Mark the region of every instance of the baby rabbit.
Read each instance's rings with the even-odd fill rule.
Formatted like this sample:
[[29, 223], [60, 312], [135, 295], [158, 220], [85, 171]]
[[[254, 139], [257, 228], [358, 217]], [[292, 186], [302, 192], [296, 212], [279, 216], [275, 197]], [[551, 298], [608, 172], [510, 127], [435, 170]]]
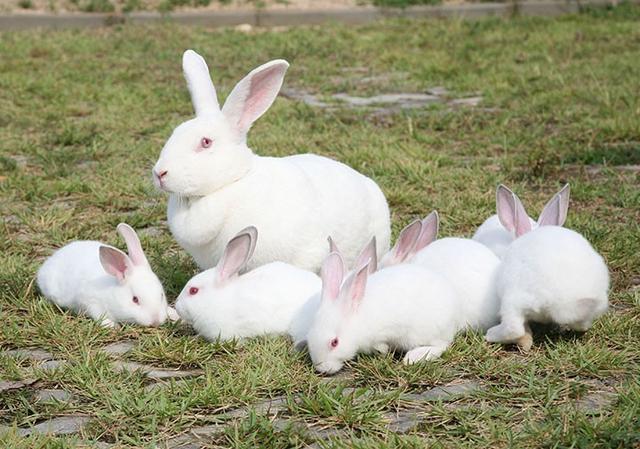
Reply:
[[313, 154], [298, 154], [286, 157], [264, 157], [256, 155], [247, 145], [247, 133], [254, 122], [271, 106], [279, 91], [289, 64], [283, 60], [271, 61], [253, 70], [237, 84], [221, 109], [204, 58], [188, 49], [183, 55], [183, 68], [197, 117], [178, 126], [166, 143], [152, 172], [156, 186], [170, 194], [167, 211], [169, 228], [179, 244], [190, 254], [202, 269], [213, 268], [222, 256], [226, 243], [241, 229], [254, 224], [260, 230], [261, 238], [247, 267], [251, 269], [273, 261], [282, 261], [316, 273], [327, 253], [323, 240], [330, 234], [342, 247], [346, 259], [350, 264], [371, 235], [377, 236], [380, 254], [387, 251], [390, 237], [390, 214], [384, 194], [375, 182], [342, 163]]
[[483, 245], [470, 239], [450, 237], [435, 240], [439, 226], [438, 212], [434, 211], [422, 221], [422, 230], [414, 249], [415, 254], [409, 259], [410, 263], [417, 264], [443, 276], [452, 286], [458, 296], [458, 302], [461, 306], [458, 312], [459, 325], [461, 329], [474, 329], [485, 331], [490, 327], [498, 323], [499, 300], [496, 292], [495, 277], [501, 261], [492, 251]]
[[509, 189], [503, 185], [498, 185], [496, 197], [497, 214], [490, 217], [478, 228], [472, 238], [490, 248], [498, 257], [502, 258], [507, 248], [513, 240], [524, 233], [543, 225], [551, 225], [562, 226], [566, 220], [570, 193], [569, 184], [567, 184], [553, 196], [545, 206], [537, 222], [528, 216], [519, 198]]
[[[307, 334], [317, 311], [320, 306], [321, 298], [320, 289], [319, 287], [317, 293], [313, 295], [305, 302], [304, 306], [297, 311], [289, 327], [289, 334], [297, 350], [302, 350], [307, 344]], [[356, 259], [355, 268], [359, 268], [368, 262], [369, 272], [371, 274], [377, 270], [377, 256], [376, 239], [375, 235], [362, 250]], [[328, 239], [330, 251], [340, 254], [337, 246], [330, 235]]]
[[[530, 226], [526, 216], [514, 214], [512, 220], [520, 235], [507, 249], [497, 273], [497, 292], [501, 302], [500, 311], [501, 322], [487, 331], [486, 340], [490, 342], [517, 343], [527, 351], [532, 345], [531, 331], [527, 322], [553, 323], [579, 331], [586, 331], [595, 319], [605, 313], [608, 307], [609, 274], [605, 262], [585, 238], [576, 232], [559, 226], [542, 226], [522, 235]], [[561, 221], [552, 216], [551, 222]]]
[[376, 350], [396, 349], [407, 351], [404, 360], [406, 364], [439, 357], [451, 343], [456, 332], [456, 314], [459, 309], [454, 291], [442, 277], [418, 265], [400, 265], [387, 268], [369, 275], [368, 263], [362, 266], [349, 275], [343, 285], [344, 266], [341, 256], [332, 252], [324, 261], [321, 272], [322, 284], [320, 306], [314, 317], [308, 336], [308, 349], [316, 371], [327, 373], [334, 373], [341, 369], [345, 362], [355, 357], [358, 352], [370, 352]]
[[209, 340], [226, 340], [247, 338], [267, 334], [283, 334], [287, 332], [294, 316], [309, 297], [320, 290], [321, 284], [320, 278], [316, 274], [282, 262], [272, 262], [240, 275], [239, 272], [246, 266], [252, 255], [256, 246], [258, 233], [256, 227], [248, 227], [240, 232], [227, 243], [223, 256], [216, 267], [207, 270], [190, 279], [177, 299], [176, 308], [181, 318], [192, 326], [198, 334]]
[[76, 241], [59, 249], [43, 263], [37, 274], [37, 283], [42, 294], [48, 299], [63, 308], [87, 315], [107, 327], [112, 327], [121, 322], [135, 323], [145, 326], [156, 326], [162, 324], [168, 318], [177, 319], [176, 311], [168, 306], [162, 285], [152, 270], [145, 256], [138, 237], [133, 229], [125, 223], [120, 223], [116, 228], [125, 241], [128, 249], [128, 255], [115, 248], [96, 241]]

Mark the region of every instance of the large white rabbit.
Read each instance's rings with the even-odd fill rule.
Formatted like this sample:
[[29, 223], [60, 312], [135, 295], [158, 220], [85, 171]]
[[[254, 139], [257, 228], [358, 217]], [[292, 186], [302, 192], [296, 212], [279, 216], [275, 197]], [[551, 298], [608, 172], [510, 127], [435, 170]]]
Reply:
[[369, 268], [367, 264], [353, 271], [342, 284], [344, 265], [339, 253], [329, 253], [322, 267], [322, 288], [320, 306], [314, 316], [308, 335], [307, 345], [315, 370], [326, 373], [334, 373], [359, 352], [385, 351], [391, 349], [407, 351], [404, 359], [405, 363], [414, 363], [439, 357], [450, 345], [456, 333], [456, 315], [459, 308], [456, 296], [449, 283], [437, 274], [417, 265], [409, 264], [397, 265], [377, 271], [369, 276]]
[[236, 85], [221, 109], [204, 58], [189, 49], [183, 55], [183, 67], [197, 117], [179, 125], [166, 143], [153, 170], [154, 181], [159, 188], [170, 193], [168, 205], [168, 225], [177, 241], [203, 269], [213, 267], [220, 258], [227, 242], [240, 230], [252, 225], [260, 229], [261, 239], [247, 268], [253, 268], [272, 261], [282, 261], [316, 273], [328, 252], [325, 243], [327, 236], [332, 236], [342, 249], [349, 264], [372, 235], [376, 235], [380, 255], [387, 251], [390, 237], [390, 215], [385, 197], [375, 182], [340, 162], [312, 154], [301, 154], [282, 158], [257, 156], [247, 145], [247, 133], [252, 125], [272, 104], [282, 84], [289, 63], [283, 60], [274, 60], [254, 69]]
[[216, 267], [206, 270], [189, 280], [177, 299], [176, 308], [181, 318], [192, 326], [203, 337], [210, 340], [225, 340], [246, 338], [269, 334], [286, 334], [294, 316], [303, 306], [308, 298], [320, 290], [321, 286], [320, 278], [315, 273], [281, 262], [272, 262], [256, 268], [241, 275], [239, 273], [251, 258], [257, 242], [258, 233], [256, 227], [248, 227], [240, 232], [227, 244], [222, 258]]
[[500, 311], [501, 323], [489, 329], [485, 337], [489, 342], [517, 343], [525, 349], [531, 348], [532, 338], [528, 322], [553, 323], [579, 331], [586, 331], [591, 325], [593, 320], [605, 313], [608, 307], [609, 274], [605, 262], [585, 238], [576, 232], [559, 226], [542, 226], [530, 232], [525, 231], [529, 225], [528, 220], [522, 219], [515, 223], [518, 231], [526, 233], [511, 243], [505, 254], [497, 274], [497, 289], [501, 304]]
[[[522, 203], [515, 193], [502, 184], [497, 187], [496, 201], [497, 214], [491, 216], [478, 228], [472, 238], [490, 248], [501, 259], [507, 248], [513, 240], [529, 230], [545, 225], [552, 224], [562, 226], [566, 220], [570, 194], [569, 184], [567, 184], [548, 201], [540, 215], [537, 222], [528, 216]], [[529, 225], [522, 219], [523, 227], [519, 234], [514, 221], [515, 216], [527, 217]]]
[[167, 318], [177, 319], [176, 311], [168, 306], [162, 285], [150, 267], [135, 231], [128, 224], [120, 223], [117, 228], [127, 245], [128, 255], [117, 249], [97, 241], [79, 241], [73, 242], [59, 249], [43, 263], [37, 274], [37, 283], [41, 292], [45, 297], [59, 306], [86, 315], [101, 322], [103, 326], [112, 327], [121, 322], [137, 323], [146, 326], [155, 326], [163, 323]]

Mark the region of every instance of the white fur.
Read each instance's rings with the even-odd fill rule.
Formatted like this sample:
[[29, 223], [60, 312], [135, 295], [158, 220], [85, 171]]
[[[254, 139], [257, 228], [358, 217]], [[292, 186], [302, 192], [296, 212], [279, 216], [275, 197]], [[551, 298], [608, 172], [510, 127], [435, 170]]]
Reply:
[[525, 335], [525, 326], [528, 321], [551, 323], [581, 331], [587, 330], [595, 319], [606, 312], [608, 305], [609, 275], [605, 262], [584, 237], [574, 231], [556, 226], [542, 226], [515, 240], [505, 254], [497, 276], [497, 289], [501, 302], [500, 316], [501, 324], [489, 329], [486, 335], [487, 341], [509, 343], [514, 342]]
[[503, 257], [509, 245], [519, 236], [542, 225], [555, 225], [562, 226], [566, 219], [569, 202], [569, 185], [567, 184], [549, 200], [543, 209], [537, 221], [528, 216], [519, 198], [513, 192], [503, 185], [498, 186], [496, 194], [496, 204], [497, 214], [493, 215], [483, 222], [473, 235], [472, 239], [481, 243], [493, 251], [499, 258]]
[[[510, 244], [515, 240], [515, 236], [513, 232], [507, 231], [502, 224], [501, 224], [497, 214], [493, 215], [483, 222], [473, 235], [472, 240], [476, 241], [484, 245], [492, 251], [497, 257], [502, 258]], [[536, 226], [535, 221], [530, 218], [532, 227]]]
[[[279, 90], [288, 64], [281, 60], [272, 61], [255, 69], [234, 87], [222, 110], [213, 99], [215, 95], [208, 86], [209, 74], [204, 60], [192, 51], [186, 51], [183, 63], [197, 116], [177, 127], [165, 145], [153, 171], [156, 185], [171, 194], [168, 203], [168, 225], [177, 241], [203, 269], [215, 266], [221, 256], [226, 242], [242, 228], [254, 224], [260, 231], [261, 237], [248, 269], [274, 261], [281, 261], [316, 272], [327, 252], [324, 241], [330, 234], [342, 249], [348, 262], [354, 261], [359, 249], [375, 234], [380, 255], [388, 250], [390, 234], [390, 218], [386, 199], [376, 183], [345, 165], [327, 158], [309, 154], [301, 154], [282, 158], [260, 157], [247, 147], [246, 135], [251, 125], [271, 105]], [[204, 149], [201, 144], [203, 136], [213, 140], [211, 147]]]
[[489, 249], [483, 245], [470, 239], [456, 238], [443, 238], [433, 242], [417, 253], [410, 261], [441, 275], [451, 284], [457, 295], [460, 308], [457, 313], [460, 328], [470, 328], [485, 331], [490, 327], [498, 323], [499, 300], [496, 292], [495, 277], [501, 260]]
[[[321, 372], [333, 373], [341, 369], [344, 363], [360, 352], [382, 351], [392, 349], [407, 351], [405, 362], [409, 363], [436, 358], [452, 343], [456, 330], [456, 314], [458, 310], [455, 293], [447, 282], [441, 276], [417, 265], [397, 265], [375, 272], [366, 280], [368, 267], [366, 265], [349, 276], [340, 289], [338, 297], [327, 294], [326, 275], [323, 266], [323, 286], [321, 302], [308, 334], [308, 347], [315, 369]], [[331, 341], [337, 337], [340, 343], [332, 349]], [[332, 253], [326, 260], [339, 258], [338, 254]], [[362, 286], [362, 276], [367, 287]]]
[[[145, 259], [135, 265], [127, 256], [127, 267], [121, 279], [107, 273], [100, 255], [101, 248], [107, 248], [120, 254], [120, 251], [96, 241], [76, 241], [61, 248], [44, 262], [37, 274], [37, 282], [40, 290], [45, 297], [59, 306], [88, 316], [100, 321], [102, 325], [111, 327], [120, 322], [136, 323], [145, 326], [161, 325], [173, 311], [167, 304], [162, 285]], [[132, 300], [135, 295], [139, 301], [138, 305]]]
[[[225, 263], [229, 258], [229, 246], [241, 233], [230, 242], [219, 265], [195, 276], [187, 283], [177, 299], [176, 308], [180, 317], [194, 328], [198, 334], [209, 340], [223, 340], [240, 339], [269, 334], [285, 334], [288, 330], [295, 314], [302, 308], [309, 297], [320, 290], [321, 285], [320, 278], [313, 273], [282, 262], [273, 262], [259, 267], [241, 275], [236, 274], [247, 264], [254, 246], [246, 252], [246, 258], [226, 274], [222, 274]], [[197, 293], [191, 294], [191, 288], [198, 288]]]

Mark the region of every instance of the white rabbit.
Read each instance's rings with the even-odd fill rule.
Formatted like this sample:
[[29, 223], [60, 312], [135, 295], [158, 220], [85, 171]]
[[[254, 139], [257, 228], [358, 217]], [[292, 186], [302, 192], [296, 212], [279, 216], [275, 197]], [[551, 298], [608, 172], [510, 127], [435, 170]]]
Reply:
[[168, 318], [177, 319], [176, 311], [168, 306], [162, 285], [148, 263], [136, 233], [128, 224], [120, 223], [116, 228], [127, 244], [129, 256], [116, 248], [94, 241], [76, 241], [59, 249], [43, 263], [37, 274], [37, 282], [40, 290], [45, 297], [61, 307], [81, 313], [101, 322], [103, 326], [112, 327], [121, 322], [137, 323], [146, 326], [156, 326], [161, 324]]
[[[586, 331], [591, 325], [593, 320], [605, 313], [608, 307], [609, 274], [605, 262], [585, 238], [576, 232], [559, 226], [542, 226], [516, 239], [506, 251], [497, 275], [497, 289], [501, 302], [500, 315], [502, 323], [489, 329], [485, 339], [490, 342], [517, 343], [526, 350], [532, 345], [531, 331], [527, 322], [553, 323], [579, 331]], [[526, 228], [528, 224], [524, 218], [515, 226]]]
[[[490, 217], [478, 228], [472, 238], [490, 248], [498, 257], [502, 258], [507, 248], [512, 241], [525, 232], [543, 225], [553, 224], [561, 227], [566, 220], [570, 193], [569, 183], [553, 196], [545, 206], [537, 222], [528, 216], [519, 198], [509, 189], [503, 185], [498, 185], [496, 197], [497, 214]], [[514, 219], [517, 215], [528, 218], [526, 220]], [[516, 229], [516, 223], [521, 223], [520, 229]]]
[[469, 239], [450, 237], [435, 240], [439, 226], [439, 218], [437, 212], [433, 211], [422, 222], [422, 230], [413, 251], [415, 255], [410, 258], [409, 262], [425, 267], [441, 275], [451, 284], [457, 295], [460, 306], [458, 313], [459, 325], [461, 329], [470, 328], [484, 331], [499, 322], [498, 312], [500, 303], [496, 292], [495, 279], [500, 260], [490, 249], [480, 243]]
[[[320, 305], [320, 287], [318, 291], [307, 300], [302, 308], [298, 310], [289, 328], [289, 334], [294, 343], [294, 347], [298, 350], [302, 350], [307, 345], [307, 334], [312, 323], [315, 315]], [[376, 239], [374, 235], [369, 242], [361, 251], [356, 260], [354, 270], [368, 263], [369, 271], [370, 274], [377, 270], [377, 258]], [[331, 253], [340, 253], [338, 248], [330, 235], [328, 239]]]
[[257, 243], [257, 228], [249, 227], [240, 232], [227, 244], [222, 257], [218, 265], [199, 274], [189, 280], [177, 299], [176, 308], [181, 318], [195, 329], [197, 333], [209, 340], [223, 340], [240, 339], [269, 334], [283, 334], [287, 332], [294, 316], [309, 297], [320, 290], [321, 284], [320, 278], [316, 274], [282, 262], [272, 262], [240, 275], [238, 274], [251, 258]]
[[376, 183], [342, 163], [312, 154], [301, 154], [285, 157], [262, 157], [254, 154], [247, 144], [247, 133], [252, 124], [270, 107], [280, 89], [288, 63], [283, 60], [274, 60], [255, 69], [236, 85], [220, 109], [205, 60], [190, 49], [183, 55], [183, 67], [197, 117], [178, 126], [166, 143], [153, 170], [154, 183], [161, 189], [170, 193], [167, 212], [170, 230], [178, 242], [203, 269], [215, 266], [229, 240], [241, 229], [254, 224], [260, 231], [261, 237], [247, 269], [275, 261], [282, 261], [317, 273], [327, 250], [322, 241], [330, 234], [342, 246], [347, 261], [352, 262], [358, 251], [372, 234], [377, 236], [380, 254], [387, 251], [390, 237], [390, 216], [386, 199]]
[[459, 307], [456, 303], [456, 295], [450, 286], [442, 277], [418, 265], [400, 265], [382, 269], [370, 275], [367, 264], [356, 270], [342, 284], [344, 265], [339, 254], [331, 253], [326, 259], [322, 267], [322, 288], [320, 304], [308, 334], [308, 348], [315, 370], [326, 373], [334, 373], [341, 369], [345, 361], [352, 359], [357, 353], [388, 349], [407, 350], [404, 360], [406, 364], [437, 358], [446, 350], [453, 340], [456, 330], [456, 317]]

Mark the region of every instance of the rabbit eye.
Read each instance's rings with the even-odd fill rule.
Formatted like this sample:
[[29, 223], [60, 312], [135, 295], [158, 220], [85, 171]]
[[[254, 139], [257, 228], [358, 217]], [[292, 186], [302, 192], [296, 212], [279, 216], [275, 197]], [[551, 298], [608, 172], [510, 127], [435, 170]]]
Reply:
[[139, 298], [137, 296], [133, 296], [132, 300], [135, 304], [139, 304]]
[[189, 289], [189, 293], [190, 295], [194, 295], [198, 293], [199, 289], [196, 287], [192, 287]]
[[336, 348], [338, 346], [339, 342], [338, 338], [336, 337], [337, 338], [333, 338], [330, 343], [331, 348]]
[[204, 136], [201, 140], [201, 147], [205, 149], [211, 147], [213, 140], [209, 138], [205, 137]]

